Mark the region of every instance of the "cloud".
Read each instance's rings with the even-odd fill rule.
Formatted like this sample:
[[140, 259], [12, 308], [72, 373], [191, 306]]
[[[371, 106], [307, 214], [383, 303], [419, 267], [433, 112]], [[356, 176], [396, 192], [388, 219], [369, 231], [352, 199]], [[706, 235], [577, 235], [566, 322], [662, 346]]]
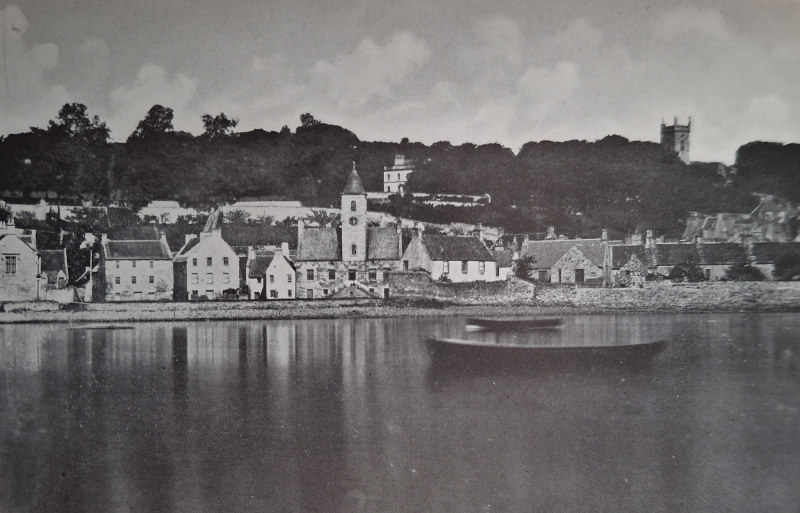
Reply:
[[789, 105], [776, 94], [768, 94], [753, 98], [749, 103], [748, 108], [751, 115], [759, 117], [767, 121], [774, 122], [781, 122], [786, 121], [789, 117]]
[[553, 68], [529, 67], [518, 82], [518, 89], [526, 104], [530, 105], [529, 112], [537, 118], [542, 118], [547, 116], [556, 108], [571, 97], [580, 85], [579, 73], [576, 65], [568, 61], [560, 61]]
[[115, 140], [124, 140], [131, 133], [153, 105], [158, 104], [172, 108], [175, 114], [173, 124], [177, 130], [186, 130], [197, 129], [200, 124], [200, 120], [194, 120], [188, 112], [187, 107], [194, 98], [197, 87], [195, 80], [182, 73], [177, 73], [170, 78], [165, 69], [161, 66], [153, 64], [146, 64], [140, 68], [132, 85], [125, 87], [120, 87], [113, 90], [110, 96], [112, 112], [110, 123], [114, 131]]
[[728, 39], [729, 35], [724, 19], [720, 11], [710, 8], [703, 9], [692, 6], [683, 6], [665, 13], [656, 19], [654, 26], [654, 32], [666, 40], [670, 41], [687, 34], [693, 33], [706, 35], [718, 41], [724, 41]]
[[66, 86], [56, 83], [51, 85], [48, 81], [48, 72], [59, 64], [59, 46], [53, 43], [42, 43], [29, 46], [24, 39], [29, 26], [27, 19], [21, 9], [15, 6], [8, 6], [0, 10], [0, 27], [2, 34], [0, 49], [3, 53], [0, 73], [0, 134], [23, 131], [27, 130], [31, 125], [43, 126], [57, 114], [59, 108], [71, 98]]
[[519, 64], [521, 60], [523, 37], [518, 23], [507, 16], [499, 15], [486, 20], [480, 21], [475, 26], [474, 31], [477, 37], [477, 51], [480, 55], [480, 61], [500, 59], [512, 64]]
[[384, 46], [377, 45], [371, 38], [363, 39], [352, 54], [339, 56], [331, 61], [319, 61], [313, 66], [311, 73], [319, 93], [333, 104], [345, 109], [361, 109], [371, 102], [389, 99], [392, 95], [393, 87], [402, 82], [429, 59], [431, 52], [424, 41], [407, 32], [395, 33]]
[[602, 30], [594, 26], [588, 18], [580, 18], [573, 21], [562, 31], [557, 33], [548, 40], [554, 44], [573, 55], [598, 47], [604, 38], [604, 34]]

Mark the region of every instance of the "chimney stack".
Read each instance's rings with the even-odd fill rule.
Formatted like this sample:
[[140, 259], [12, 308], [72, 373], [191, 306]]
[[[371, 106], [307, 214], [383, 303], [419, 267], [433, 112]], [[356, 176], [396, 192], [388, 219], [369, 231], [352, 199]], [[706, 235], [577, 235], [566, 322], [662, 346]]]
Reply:
[[608, 241], [608, 230], [606, 229], [602, 229], [601, 232], [601, 241], [605, 242]]
[[653, 230], [651, 229], [646, 230], [645, 246], [646, 248], [650, 248], [654, 247], [654, 243]]
[[553, 226], [548, 226], [547, 230], [547, 234], [545, 238], [547, 240], [551, 240], [556, 239], [555, 231], [555, 227]]
[[281, 245], [281, 251], [284, 257], [288, 258], [290, 253], [289, 252], [289, 247], [288, 242], [282, 242]]

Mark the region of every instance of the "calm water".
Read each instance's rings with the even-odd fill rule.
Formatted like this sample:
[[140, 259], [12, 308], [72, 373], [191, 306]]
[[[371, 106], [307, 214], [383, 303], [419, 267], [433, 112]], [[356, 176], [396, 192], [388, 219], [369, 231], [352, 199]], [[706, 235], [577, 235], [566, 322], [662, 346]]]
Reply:
[[64, 325], [0, 326], [0, 511], [137, 512], [263, 511], [268, 512], [497, 512], [560, 511], [703, 512], [707, 511], [798, 512], [800, 491], [800, 317], [792, 314], [746, 315], [636, 315], [567, 317], [557, 340], [600, 342], [670, 340], [668, 348], [646, 369], [592, 368], [440, 371], [430, 362], [423, 342], [428, 335], [464, 336], [463, 319], [332, 320], [137, 324], [126, 330], [67, 330]]

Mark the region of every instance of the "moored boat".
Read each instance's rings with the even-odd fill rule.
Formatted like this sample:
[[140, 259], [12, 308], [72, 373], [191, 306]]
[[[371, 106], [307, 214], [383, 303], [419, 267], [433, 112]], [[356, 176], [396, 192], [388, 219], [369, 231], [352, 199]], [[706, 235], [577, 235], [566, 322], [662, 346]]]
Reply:
[[557, 318], [540, 318], [510, 317], [508, 318], [468, 318], [466, 323], [469, 325], [487, 329], [502, 330], [544, 329], [551, 328], [556, 328], [562, 324], [562, 320]]

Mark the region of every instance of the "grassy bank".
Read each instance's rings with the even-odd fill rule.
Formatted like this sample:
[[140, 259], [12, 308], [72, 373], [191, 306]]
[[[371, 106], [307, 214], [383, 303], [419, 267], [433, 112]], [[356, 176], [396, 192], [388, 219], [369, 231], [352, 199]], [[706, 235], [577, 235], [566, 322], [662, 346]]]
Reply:
[[20, 304], [14, 311], [0, 312], [0, 323], [63, 322], [111, 322], [249, 319], [293, 319], [355, 317], [414, 317], [484, 315], [541, 315], [620, 312], [729, 312], [746, 311], [785, 312], [800, 311], [800, 283], [710, 283], [686, 285], [655, 285], [640, 289], [604, 289], [567, 286], [538, 287], [536, 291], [490, 295], [485, 297], [436, 298], [410, 297], [387, 300], [305, 300], [267, 302], [251, 301], [212, 302], [116, 303], [83, 304], [65, 309], [45, 310], [38, 304], [31, 304], [31, 310]]

